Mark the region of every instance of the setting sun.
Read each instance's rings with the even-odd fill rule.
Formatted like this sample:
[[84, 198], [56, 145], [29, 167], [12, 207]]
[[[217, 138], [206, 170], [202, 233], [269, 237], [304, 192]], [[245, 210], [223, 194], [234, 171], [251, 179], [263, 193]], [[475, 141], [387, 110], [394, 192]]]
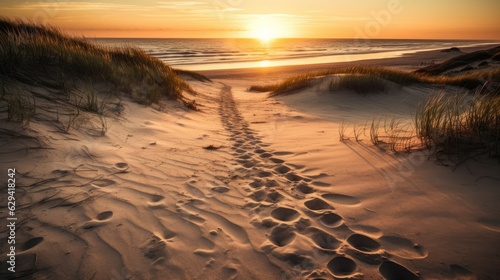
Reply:
[[278, 16], [266, 15], [261, 15], [251, 20], [248, 27], [249, 31], [248, 36], [259, 40], [264, 43], [269, 43], [272, 39], [278, 38], [289, 37], [291, 33], [284, 19]]
[[272, 31], [274, 30], [266, 29], [262, 29], [258, 30], [255, 30], [255, 38], [256, 38], [265, 43], [267, 43], [269, 42], [276, 37], [276, 32]]

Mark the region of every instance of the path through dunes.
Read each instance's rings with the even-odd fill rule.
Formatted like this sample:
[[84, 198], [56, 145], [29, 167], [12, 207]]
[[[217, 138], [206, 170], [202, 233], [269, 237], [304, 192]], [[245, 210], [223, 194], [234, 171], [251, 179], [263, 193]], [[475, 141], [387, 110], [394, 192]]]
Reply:
[[288, 264], [292, 276], [301, 278], [312, 277], [363, 277], [365, 271], [371, 276], [377, 268], [380, 274], [387, 279], [418, 279], [417, 275], [405, 267], [392, 260], [392, 252], [408, 251], [404, 258], [411, 259], [423, 258], [427, 254], [422, 246], [404, 238], [399, 238], [397, 242], [391, 242], [390, 250], [381, 245], [381, 240], [391, 239], [379, 232], [375, 235], [368, 232], [355, 232], [345, 222], [341, 214], [335, 210], [335, 206], [340, 204], [359, 205], [359, 200], [344, 194], [331, 193], [331, 184], [320, 180], [331, 176], [323, 173], [312, 175], [304, 175], [300, 172], [308, 167], [295, 165], [283, 158], [294, 153], [290, 151], [276, 151], [269, 149], [269, 145], [251, 129], [248, 123], [239, 112], [229, 86], [224, 86], [221, 91], [221, 99], [220, 114], [222, 122], [229, 134], [232, 145], [233, 154], [240, 166], [237, 170], [248, 183], [242, 187], [247, 197], [251, 198], [253, 202], [249, 203], [251, 221], [254, 226], [267, 229], [268, 240], [261, 245], [261, 249], [273, 259]]

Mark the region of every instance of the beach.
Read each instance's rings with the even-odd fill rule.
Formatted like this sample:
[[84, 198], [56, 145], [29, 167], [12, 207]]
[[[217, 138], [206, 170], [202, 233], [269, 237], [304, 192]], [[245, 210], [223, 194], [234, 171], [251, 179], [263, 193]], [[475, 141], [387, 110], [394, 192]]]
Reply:
[[[2, 181], [7, 181], [5, 170], [16, 168], [16, 273], [6, 271], [6, 255], [2, 256], [2, 279], [74, 279], [462, 279], [496, 279], [500, 273], [500, 195], [497, 158], [479, 156], [463, 162], [437, 156], [432, 149], [393, 150], [383, 143], [375, 146], [370, 140], [370, 123], [374, 120], [401, 122], [400, 130], [413, 121], [418, 107], [431, 95], [467, 91], [460, 87], [429, 84], [403, 85], [387, 81], [387, 90], [381, 93], [359, 94], [345, 88], [332, 93], [329, 86], [336, 75], [318, 76], [308, 86], [288, 95], [270, 96], [269, 91], [253, 92], [247, 90], [253, 85], [268, 85], [298, 74], [341, 67], [378, 66], [407, 71], [413, 71], [463, 54], [487, 48], [483, 47], [462, 48], [460, 53], [437, 50], [404, 55], [399, 57], [327, 64], [198, 71], [212, 81], [202, 81], [183, 76], [193, 91], [183, 93], [189, 103], [167, 100], [147, 107], [126, 98], [120, 100], [120, 114], [105, 117], [105, 132], [98, 134], [104, 122], [95, 115], [87, 116], [80, 129], [56, 130], [51, 123], [34, 119], [29, 124], [28, 134], [15, 123], [2, 121], [2, 153]], [[488, 68], [499, 69], [499, 61], [488, 60]], [[31, 89], [40, 96], [46, 94], [42, 85]], [[103, 94], [109, 89], [98, 84], [95, 91]], [[191, 104], [198, 110], [190, 110], [185, 104]], [[4, 206], [1, 217], [8, 217]]]

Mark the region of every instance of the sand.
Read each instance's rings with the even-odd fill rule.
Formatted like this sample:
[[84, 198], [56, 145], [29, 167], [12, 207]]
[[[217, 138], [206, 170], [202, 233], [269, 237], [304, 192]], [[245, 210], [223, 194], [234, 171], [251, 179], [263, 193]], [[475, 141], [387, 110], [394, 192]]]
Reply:
[[[189, 82], [199, 94], [188, 97], [197, 101], [200, 111], [191, 111], [174, 102], [167, 103], [159, 110], [123, 100], [124, 110], [121, 115], [107, 120], [108, 130], [104, 136], [95, 136], [78, 130], [62, 133], [41, 122], [31, 122], [29, 129], [39, 139], [2, 137], [1, 173], [14, 166], [17, 171], [16, 213], [18, 230], [16, 234], [17, 272], [12, 274], [4, 270], [5, 261], [2, 256], [2, 280], [24, 275], [28, 279], [388, 279], [496, 279], [500, 273], [500, 213], [499, 164], [492, 159], [480, 158], [458, 166], [446, 166], [449, 162], [437, 162], [428, 150], [396, 154], [373, 145], [364, 133], [356, 142], [351, 130], [381, 116], [410, 121], [419, 102], [442, 89], [430, 86], [391, 86], [389, 92], [365, 96], [346, 91], [331, 94], [326, 91], [327, 78], [295, 95], [271, 98], [265, 93], [249, 93], [247, 89], [251, 84], [270, 83], [279, 78], [318, 66], [206, 72], [214, 82]], [[416, 56], [366, 63], [412, 68], [437, 56], [442, 60], [457, 54], [434, 52]], [[348, 125], [346, 140], [339, 140], [339, 128], [343, 122]], [[2, 123], [2, 128], [17, 129], [13, 123]], [[7, 215], [2, 205], [2, 218]]]

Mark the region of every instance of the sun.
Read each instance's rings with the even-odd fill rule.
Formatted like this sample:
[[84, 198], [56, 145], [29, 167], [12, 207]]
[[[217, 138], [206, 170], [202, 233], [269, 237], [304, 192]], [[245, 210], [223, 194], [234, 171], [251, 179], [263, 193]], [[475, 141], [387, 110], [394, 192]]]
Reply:
[[286, 24], [283, 18], [281, 18], [269, 15], [261, 15], [256, 17], [249, 21], [248, 28], [249, 31], [248, 36], [252, 38], [256, 38], [263, 43], [268, 44], [273, 40], [277, 38], [281, 38], [286, 37], [290, 35]]
[[275, 31], [270, 29], [258, 29], [260, 30], [255, 30], [255, 32], [254, 37], [264, 43], [268, 43], [272, 41], [277, 35]]

